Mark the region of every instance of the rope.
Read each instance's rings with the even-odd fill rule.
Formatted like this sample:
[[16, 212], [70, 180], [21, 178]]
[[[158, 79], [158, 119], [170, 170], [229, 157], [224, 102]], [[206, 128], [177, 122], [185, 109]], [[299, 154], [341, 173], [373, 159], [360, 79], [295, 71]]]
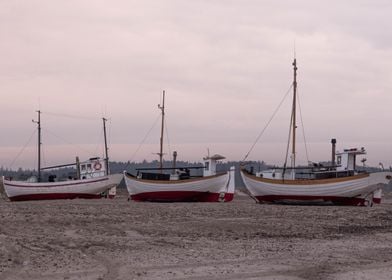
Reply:
[[247, 153], [242, 161], [242, 162], [246, 161], [246, 160], [259, 140], [267, 128], [270, 124], [273, 119], [279, 110], [284, 101], [287, 97], [293, 86], [293, 82], [280, 102], [270, 118], [265, 126], [262, 130], [257, 137], [255, 141]]
[[12, 169], [13, 166], [16, 161], [19, 157], [24, 151], [27, 146], [30, 142], [35, 134], [36, 134], [37, 130], [35, 128], [29, 139], [14, 159], [9, 166], [9, 169]]
[[[107, 129], [107, 142], [109, 158], [110, 158], [110, 149], [111, 145], [110, 141], [111, 137], [111, 131], [112, 121], [111, 119], [107, 119], [108, 122], [109, 120], [109, 130], [107, 125], [106, 127]], [[102, 158], [105, 158], [105, 148], [104, 143], [101, 145], [102, 149]], [[104, 137], [104, 133], [102, 129], [101, 131], [103, 132], [101, 134], [103, 140]]]
[[304, 126], [302, 115], [302, 111], [301, 106], [299, 95], [299, 91], [297, 89], [298, 103], [300, 111], [300, 116], [303, 136], [305, 149], [307, 161], [309, 164], [309, 160], [308, 151], [306, 138]]
[[98, 118], [93, 117], [79, 116], [66, 114], [60, 113], [49, 112], [45, 111], [46, 112], [40, 112], [49, 115], [60, 117], [70, 118], [75, 119], [81, 119], [94, 121], [98, 119]]
[[289, 151], [291, 135], [293, 124], [293, 119], [294, 115], [292, 110], [291, 115], [291, 116], [289, 128], [288, 141], [287, 140], [286, 154], [283, 169], [283, 173], [282, 175], [284, 179], [285, 170], [286, 171], [288, 155]]
[[[45, 152], [46, 146], [42, 144], [44, 142], [41, 142], [41, 165], [42, 163], [45, 167], [47, 165], [46, 158], [46, 150]], [[41, 167], [42, 169], [42, 164]], [[42, 141], [42, 138], [41, 139]]]
[[[99, 157], [104, 158], [104, 146], [103, 142], [98, 141], [94, 149], [94, 155], [102, 155]], [[100, 139], [104, 139], [104, 135], [103, 128], [102, 128], [98, 131], [100, 132], [95, 135], [97, 135], [96, 137]], [[102, 117], [101, 120], [102, 122]]]
[[82, 147], [70, 142], [63, 138], [57, 135], [49, 130], [45, 128], [42, 129], [42, 130], [63, 141], [66, 143], [71, 145], [91, 155], [92, 154], [91, 151], [87, 150]]
[[[68, 114], [51, 112], [46, 111], [44, 112], [40, 112], [46, 115], [50, 115], [58, 117], [68, 118], [75, 119], [81, 119], [91, 121], [97, 121], [98, 119], [101, 120], [101, 118], [95, 117], [80, 116], [76, 115], [72, 115]], [[92, 153], [91, 154], [92, 151], [86, 151], [88, 150], [82, 148], [79, 146], [72, 143], [57, 135], [50, 131], [46, 130], [46, 131], [50, 133], [57, 138], [61, 140], [82, 150], [90, 155], [93, 154], [97, 154], [100, 149], [101, 149], [101, 145], [99, 144], [96, 145]]]
[[169, 138], [168, 127], [166, 121], [166, 117], [164, 121], [165, 123], [165, 129], [167, 141], [168, 148], [169, 152], [169, 156], [170, 156], [172, 155], [170, 143]]
[[161, 114], [159, 114], [151, 127], [148, 131], [144, 138], [143, 139], [134, 153], [131, 157], [131, 158], [125, 167], [125, 170], [130, 164], [130, 162], [132, 162], [137, 153], [140, 149], [141, 147], [144, 143], [151, 132], [159, 120], [161, 116]]
[[[41, 110], [41, 114], [51, 115], [61, 117], [72, 118], [77, 119], [81, 119], [95, 121], [98, 119], [96, 118], [80, 116], [79, 116], [64, 114], [49, 112], [42, 112]], [[45, 128], [40, 128], [44, 131], [63, 141], [80, 149], [89, 154], [91, 154], [91, 151], [89, 151], [83, 148], [68, 141]], [[29, 139], [13, 160], [9, 166], [10, 170], [23, 152], [31, 141], [36, 132], [36, 129], [32, 134]], [[42, 150], [42, 161], [46, 163], [45, 151], [44, 147]], [[95, 149], [95, 150], [100, 149], [98, 145]]]

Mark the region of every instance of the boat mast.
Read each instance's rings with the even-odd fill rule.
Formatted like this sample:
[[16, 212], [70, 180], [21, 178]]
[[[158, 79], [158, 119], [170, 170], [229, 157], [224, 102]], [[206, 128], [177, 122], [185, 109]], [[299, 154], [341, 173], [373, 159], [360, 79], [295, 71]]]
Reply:
[[104, 175], [109, 175], [110, 171], [109, 170], [109, 165], [108, 148], [107, 142], [106, 129], [106, 123], [107, 119], [106, 118], [102, 118], [103, 122], [104, 141], [105, 149], [105, 164], [106, 174]]
[[38, 121], [31, 120], [34, 122], [32, 123], [37, 123], [38, 127], [38, 166], [37, 170], [38, 172], [37, 181], [40, 182], [41, 182], [41, 144], [42, 146], [41, 139], [41, 117], [40, 119], [41, 111], [39, 110], [35, 112], [39, 113], [38, 114]]
[[160, 152], [158, 153], [160, 160], [160, 166], [159, 164], [160, 171], [162, 174], [163, 162], [163, 144], [164, 126], [165, 106], [165, 91], [163, 91], [162, 100], [162, 105], [158, 104], [158, 108], [160, 109], [162, 113], [161, 114], [162, 118], [161, 123], [161, 128], [160, 145]]
[[292, 115], [292, 155], [291, 160], [292, 158], [292, 162], [291, 164], [293, 169], [292, 172], [294, 172], [296, 156], [296, 127], [297, 129], [296, 122], [296, 104], [297, 84], [297, 67], [296, 58], [294, 58], [294, 60], [292, 64], [293, 66], [294, 72], [293, 91], [293, 96]]

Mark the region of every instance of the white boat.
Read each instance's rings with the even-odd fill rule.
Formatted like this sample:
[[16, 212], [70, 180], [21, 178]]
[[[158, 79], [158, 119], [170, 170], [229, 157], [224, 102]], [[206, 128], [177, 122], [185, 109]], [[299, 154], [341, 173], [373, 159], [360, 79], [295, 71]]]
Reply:
[[[242, 170], [241, 175], [246, 187], [250, 193], [258, 202], [263, 203], [303, 204], [322, 204], [353, 205], [364, 206], [381, 202], [381, 184], [387, 184], [391, 177], [391, 172], [363, 173], [356, 173], [350, 176], [322, 179], [274, 179], [262, 177], [268, 172], [261, 172], [254, 175]], [[278, 172], [274, 174], [278, 177]]]
[[[79, 162], [78, 157], [76, 163], [60, 165], [47, 168], [41, 168], [40, 155], [41, 137], [40, 133], [41, 129], [40, 111], [38, 111], [38, 121], [37, 121], [39, 133], [38, 134], [38, 174], [37, 178], [29, 181], [15, 181], [2, 177], [3, 193], [12, 201], [38, 200], [57, 199], [91, 198], [114, 197], [116, 193], [116, 187], [122, 179], [122, 174], [113, 174], [109, 175], [109, 169], [106, 142], [106, 132], [105, 123], [106, 119], [103, 119], [104, 123], [104, 128], [106, 155], [106, 159], [92, 158], [84, 162]], [[41, 171], [47, 169], [51, 169], [64, 167], [76, 165], [77, 175], [77, 179], [70, 178], [66, 181], [61, 181], [55, 182], [55, 176], [49, 176], [49, 182], [41, 182]]]
[[[164, 105], [165, 92], [163, 92], [163, 104], [158, 106], [162, 113], [162, 120], [160, 144], [160, 151], [158, 154], [160, 157], [160, 164], [159, 168], [153, 168], [157, 173], [146, 172], [148, 169], [139, 170], [136, 176], [124, 172], [124, 179], [129, 193], [130, 199], [137, 201], [166, 202], [228, 202], [232, 200], [234, 195], [234, 166], [230, 171], [218, 174], [216, 170], [217, 163], [225, 157], [218, 155], [208, 156], [204, 158], [204, 166], [200, 167], [187, 167], [181, 168], [175, 166], [177, 153], [173, 153], [173, 168], [163, 168], [162, 162], [163, 154], [163, 145]], [[190, 177], [190, 170], [194, 168], [203, 168], [203, 177]], [[171, 174], [165, 174], [164, 171], [171, 171]]]
[[6, 196], [12, 201], [40, 200], [57, 199], [91, 198], [99, 198], [103, 197], [105, 192], [108, 192], [111, 188], [115, 188], [120, 182], [122, 179], [122, 174], [113, 174], [111, 175], [96, 178], [75, 180], [55, 182], [38, 182], [34, 183], [8, 180], [3, 177], [3, 185]]
[[[216, 162], [225, 158], [219, 155], [204, 158], [205, 162], [205, 166], [203, 172], [203, 177], [194, 177], [184, 176], [187, 178], [182, 178], [179, 168], [174, 175], [165, 176], [157, 176], [157, 179], [147, 179], [143, 178], [145, 173], [140, 173], [137, 177], [124, 172], [124, 179], [131, 199], [137, 201], [166, 202], [227, 202], [232, 201], [234, 194], [234, 166], [227, 172], [219, 174], [216, 173]], [[154, 177], [148, 175], [144, 177]]]
[[381, 202], [382, 189], [382, 184], [386, 184], [391, 180], [392, 172], [383, 172], [367, 173], [356, 169], [356, 156], [366, 154], [365, 148], [360, 148], [346, 149], [342, 152], [336, 154], [336, 140], [332, 139], [332, 162], [330, 166], [324, 166], [316, 164], [305, 167], [295, 167], [295, 130], [297, 126], [295, 122], [296, 106], [296, 90], [297, 86], [296, 75], [297, 65], [294, 59], [294, 78], [293, 87], [294, 91], [292, 115], [291, 121], [292, 137], [291, 167], [277, 168], [254, 173], [244, 168], [241, 169], [241, 175], [245, 185], [251, 196], [261, 203], [307, 204], [324, 204], [365, 206]]

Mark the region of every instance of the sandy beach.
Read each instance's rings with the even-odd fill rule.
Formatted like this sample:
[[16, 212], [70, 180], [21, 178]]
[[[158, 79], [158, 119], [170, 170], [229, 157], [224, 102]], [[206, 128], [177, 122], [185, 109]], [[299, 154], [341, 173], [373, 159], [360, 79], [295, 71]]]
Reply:
[[336, 207], [263, 205], [257, 204], [246, 195], [237, 195], [232, 203], [139, 203], [128, 201], [123, 190], [115, 199], [38, 201], [13, 203], [0, 200], [0, 279], [172, 279], [390, 279], [392, 272], [392, 200], [384, 199], [383, 204], [372, 208], [358, 207]]

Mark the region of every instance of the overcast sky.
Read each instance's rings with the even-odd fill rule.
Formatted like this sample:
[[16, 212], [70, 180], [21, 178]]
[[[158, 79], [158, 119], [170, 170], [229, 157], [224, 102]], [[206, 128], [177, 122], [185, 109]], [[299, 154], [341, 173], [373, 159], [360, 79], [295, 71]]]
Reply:
[[[108, 126], [111, 159], [117, 161], [155, 159], [159, 141], [159, 124], [153, 125], [159, 115], [158, 105], [163, 89], [167, 92], [166, 105], [169, 142], [165, 144], [166, 153], [178, 150], [178, 159], [198, 161], [209, 152], [225, 155], [228, 160], [242, 160], [292, 83], [292, 63], [295, 45], [298, 68], [298, 89], [310, 161], [321, 161], [330, 159], [330, 138], [337, 138], [339, 149], [365, 146], [369, 165], [392, 165], [392, 19], [392, 2], [388, 0], [317, 1], [307, 0], [286, 1], [270, 0], [165, 0], [124, 1], [76, 0], [61, 1], [51, 0], [0, 0], [0, 82], [1, 110], [0, 165], [7, 167], [34, 167], [36, 163], [36, 125], [31, 120], [37, 118], [36, 110], [42, 110], [44, 165], [73, 162], [77, 154], [83, 159], [102, 154], [102, 116], [109, 118]], [[290, 95], [248, 158], [283, 164], [290, 117]], [[301, 125], [298, 131], [298, 163], [306, 163]], [[138, 147], [152, 126], [151, 132], [142, 147]]]

